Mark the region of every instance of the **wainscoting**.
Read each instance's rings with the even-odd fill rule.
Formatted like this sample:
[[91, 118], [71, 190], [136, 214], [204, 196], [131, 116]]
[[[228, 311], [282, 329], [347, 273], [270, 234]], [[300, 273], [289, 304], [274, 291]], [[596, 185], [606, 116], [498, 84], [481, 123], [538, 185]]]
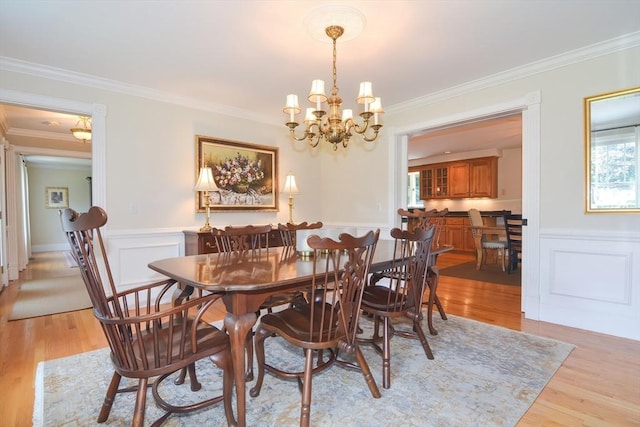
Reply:
[[[593, 232], [588, 233], [572, 230], [551, 230], [540, 233], [540, 249], [539, 284], [528, 283], [528, 295], [538, 295], [533, 304], [529, 299], [526, 307], [533, 307], [533, 312], [539, 320], [632, 339], [640, 340], [640, 234]], [[160, 277], [145, 266], [153, 260], [184, 255], [184, 241], [182, 230], [161, 230], [154, 232], [110, 232], [108, 236], [108, 250], [115, 279], [124, 290]], [[389, 235], [388, 230], [381, 230], [381, 238]], [[525, 265], [523, 269], [536, 267]]]
[[572, 231], [541, 232], [540, 247], [540, 303], [539, 320], [550, 322], [632, 339], [640, 340], [640, 234], [593, 232], [587, 233]]

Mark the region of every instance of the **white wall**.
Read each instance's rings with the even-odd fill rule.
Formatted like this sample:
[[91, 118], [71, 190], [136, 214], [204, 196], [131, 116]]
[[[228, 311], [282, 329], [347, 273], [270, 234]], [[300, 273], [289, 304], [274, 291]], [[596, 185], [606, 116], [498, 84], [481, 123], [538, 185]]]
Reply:
[[[402, 146], [397, 147], [396, 130], [505, 102], [532, 92], [540, 93], [540, 130], [540, 166], [540, 201], [526, 213], [540, 223], [540, 232], [533, 247], [542, 262], [526, 267], [535, 268], [539, 283], [533, 283], [537, 318], [640, 340], [640, 215], [585, 215], [584, 210], [584, 150], [582, 104], [584, 97], [640, 85], [640, 46], [627, 49], [534, 74], [527, 74], [502, 82], [488, 81], [487, 86], [467, 91], [454, 90], [455, 96], [438, 96], [387, 110], [382, 135], [375, 144], [358, 143], [357, 139], [347, 148], [333, 152], [329, 146], [312, 153], [289, 141], [287, 130], [280, 122], [270, 125], [150, 99], [57, 81], [0, 69], [0, 81], [10, 90], [106, 105], [106, 202], [109, 215], [109, 250], [113, 255], [117, 279], [128, 286], [144, 280], [148, 270], [139, 267], [154, 259], [183, 253], [182, 228], [197, 229], [203, 222], [203, 215], [194, 213], [195, 200], [191, 189], [195, 179], [194, 136], [198, 134], [280, 147], [280, 182], [290, 169], [295, 172], [302, 193], [295, 198], [296, 218], [322, 221], [328, 224], [354, 225], [361, 229], [380, 227], [384, 236], [396, 222], [398, 191], [404, 192], [401, 164]], [[212, 224], [273, 223], [287, 220], [286, 195], [281, 195], [279, 213], [213, 213]]]
[[68, 243], [60, 227], [59, 209], [47, 208], [45, 202], [45, 187], [68, 187], [69, 207], [80, 212], [86, 211], [90, 206], [90, 199], [89, 184], [85, 178], [91, 175], [91, 168], [55, 168], [32, 164], [27, 167], [29, 188], [29, 210], [31, 229], [31, 242], [33, 252], [67, 249]]
[[[526, 214], [533, 221], [539, 222], [539, 232], [531, 236], [534, 253], [524, 254], [530, 258], [538, 258], [541, 263], [525, 267], [535, 269], [531, 276], [537, 279], [524, 291], [533, 309], [525, 310], [528, 317], [611, 334], [640, 339], [640, 214], [593, 215], [584, 213], [584, 191], [585, 181], [583, 99], [589, 96], [628, 88], [640, 85], [640, 46], [580, 61], [569, 61], [564, 66], [535, 74], [528, 74], [498, 83], [489, 80], [486, 87], [475, 86], [467, 92], [453, 87], [451, 96], [442, 94], [395, 109], [387, 108], [385, 136], [371, 157], [351, 149], [334, 169], [333, 182], [348, 181], [348, 172], [357, 171], [359, 181], [367, 183], [367, 187], [388, 195], [383, 213], [372, 215], [370, 221], [385, 221], [384, 213], [395, 209], [393, 192], [385, 193], [390, 183], [394, 183], [391, 171], [400, 161], [399, 156], [384, 157], [384, 150], [390, 145], [398, 143], [393, 137], [397, 129], [409, 129], [426, 122], [436, 122], [495, 105], [500, 105], [531, 93], [540, 93], [540, 127], [531, 131], [540, 135], [539, 182], [523, 181], [526, 191], [528, 185], [540, 185], [539, 198]], [[323, 201], [338, 206], [345, 202], [344, 193], [324, 190]], [[328, 220], [340, 218], [327, 211]], [[328, 162], [323, 162], [323, 174]]]

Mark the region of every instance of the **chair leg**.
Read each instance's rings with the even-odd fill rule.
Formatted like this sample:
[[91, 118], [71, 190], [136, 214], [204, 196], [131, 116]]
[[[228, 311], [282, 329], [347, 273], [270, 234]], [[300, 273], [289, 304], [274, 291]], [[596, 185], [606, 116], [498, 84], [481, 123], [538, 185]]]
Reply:
[[367, 384], [371, 393], [374, 398], [380, 398], [381, 396], [380, 392], [375, 382], [374, 378], [363, 354], [359, 346], [355, 346], [355, 352], [356, 360], [361, 370]]
[[201, 384], [197, 379], [196, 371], [195, 367], [195, 363], [194, 363], [187, 366], [187, 370], [190, 378], [190, 385], [191, 391], [196, 391], [200, 390], [202, 386]]
[[300, 427], [308, 427], [310, 423], [310, 412], [312, 388], [313, 360], [313, 349], [306, 348], [305, 350], [305, 354], [304, 377], [301, 404]]
[[138, 389], [136, 395], [136, 401], [134, 409], [133, 419], [132, 423], [132, 427], [143, 427], [144, 423], [146, 400], [146, 395], [148, 382], [148, 378], [140, 378], [138, 384]]
[[389, 322], [389, 318], [384, 316], [383, 323], [383, 353], [382, 358], [383, 380], [383, 388], [388, 389], [391, 387], [390, 381], [391, 373], [390, 364], [390, 360], [391, 356], [390, 351], [390, 343]]
[[116, 372], [114, 372], [111, 380], [101, 409], [97, 421], [99, 423], [103, 423], [107, 420], [115, 398], [121, 379], [121, 375]]
[[413, 320], [414, 325], [414, 329], [416, 332], [423, 348], [424, 352], [428, 359], [433, 360], [434, 356], [426, 338], [424, 331], [420, 325], [419, 320]]

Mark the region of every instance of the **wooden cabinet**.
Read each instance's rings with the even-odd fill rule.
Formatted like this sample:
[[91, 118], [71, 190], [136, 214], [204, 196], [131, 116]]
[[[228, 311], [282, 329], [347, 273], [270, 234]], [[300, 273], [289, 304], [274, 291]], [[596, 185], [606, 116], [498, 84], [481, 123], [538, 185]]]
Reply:
[[449, 167], [447, 166], [439, 165], [434, 167], [424, 167], [420, 168], [420, 199], [449, 198]]
[[456, 217], [452, 218], [446, 218], [444, 227], [442, 232], [441, 239], [444, 235], [444, 244], [452, 246], [457, 250], [464, 250], [464, 224], [465, 218], [459, 217], [461, 218]]
[[496, 157], [490, 157], [486, 158], [474, 159], [469, 161], [470, 197], [483, 197], [496, 198], [498, 194], [497, 174], [498, 170], [497, 165], [498, 161]]
[[424, 200], [440, 198], [473, 198], [484, 197], [497, 198], [497, 183], [498, 165], [497, 156], [460, 161], [435, 164], [412, 168], [412, 171], [420, 170], [420, 197]]
[[[183, 233], [185, 237], [185, 255], [194, 255], [212, 253], [217, 252], [217, 251], [213, 237], [210, 232], [193, 231], [185, 230]], [[269, 247], [275, 247], [283, 245], [280, 233], [277, 229], [273, 229], [269, 234], [269, 241], [268, 243]]]
[[441, 165], [434, 167], [435, 181], [435, 187], [434, 191], [435, 197], [441, 198], [445, 198], [449, 197], [449, 169], [448, 165]]
[[470, 191], [470, 182], [469, 178], [470, 166], [469, 162], [460, 162], [458, 163], [454, 163], [449, 166], [450, 178], [450, 196], [453, 198], [462, 198], [469, 197]]
[[434, 188], [434, 181], [433, 168], [425, 168], [420, 170], [420, 198], [424, 200], [424, 199], [428, 199], [433, 198], [434, 194], [433, 190]]

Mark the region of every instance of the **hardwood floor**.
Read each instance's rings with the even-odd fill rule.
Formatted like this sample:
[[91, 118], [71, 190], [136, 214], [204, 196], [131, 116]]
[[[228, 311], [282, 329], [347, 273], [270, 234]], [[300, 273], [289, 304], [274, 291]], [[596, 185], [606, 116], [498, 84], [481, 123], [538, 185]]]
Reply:
[[[442, 276], [438, 293], [447, 313], [574, 344], [575, 348], [522, 419], [518, 426], [640, 426], [640, 341], [629, 340], [552, 324], [524, 319], [520, 311], [520, 288]], [[3, 395], [0, 401], [0, 424], [10, 426], [30, 426], [33, 409], [35, 370], [39, 361], [58, 358], [107, 346], [101, 330], [90, 309], [9, 322], [8, 317], [21, 284], [27, 279], [44, 277], [66, 267], [62, 255], [58, 257], [37, 256], [26, 270], [20, 274], [20, 279], [11, 283], [0, 295], [0, 389]], [[438, 263], [440, 268], [472, 260], [469, 254], [451, 253], [440, 256]], [[212, 321], [224, 316], [224, 309], [219, 306], [210, 314]]]

